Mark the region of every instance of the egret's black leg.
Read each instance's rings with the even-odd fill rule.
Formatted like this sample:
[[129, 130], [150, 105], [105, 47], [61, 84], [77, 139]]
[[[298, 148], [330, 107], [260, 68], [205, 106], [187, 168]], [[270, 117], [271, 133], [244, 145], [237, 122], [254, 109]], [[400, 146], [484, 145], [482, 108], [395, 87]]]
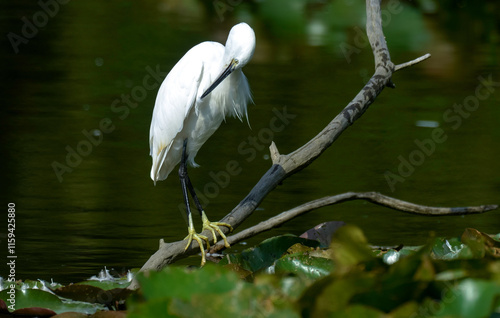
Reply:
[[[186, 188], [188, 189], [199, 212], [201, 217], [203, 209], [199, 200], [193, 187], [187, 171], [187, 157], [186, 153], [187, 143], [187, 139], [185, 139], [183, 145], [183, 150], [181, 160], [181, 164], [179, 170], [179, 175], [181, 179], [181, 183], [184, 182], [183, 187], [183, 191], [185, 199], [186, 205], [188, 205], [188, 201]], [[190, 214], [190, 209], [188, 209], [188, 210]], [[181, 175], [182, 172], [182, 177]]]
[[[226, 247], [230, 247], [230, 246], [224, 233], [220, 230], [219, 226], [223, 226], [228, 227], [232, 232], [232, 226], [226, 223], [214, 222], [210, 222], [207, 217], [193, 187], [187, 172], [187, 157], [186, 153], [187, 143], [187, 139], [185, 139], [183, 145], [183, 150], [181, 160], [181, 166], [179, 170], [179, 175], [181, 175], [181, 168], [182, 170], [182, 175], [181, 179], [185, 184], [183, 190], [188, 189], [199, 212], [202, 219], [203, 225], [203, 229], [210, 230], [213, 236], [214, 244], [217, 242], [217, 237], [215, 232], [219, 233], [224, 241]], [[189, 217], [191, 212], [188, 209]], [[187, 193], [185, 192], [185, 197], [187, 197]], [[187, 203], [186, 204], [188, 205], [187, 199], [185, 199]]]
[[[183, 149], [179, 171], [179, 176], [185, 204], [186, 206], [186, 211], [188, 219], [188, 237], [187, 235], [188, 242], [185, 249], [189, 247], [193, 239], [197, 241], [200, 247], [202, 258], [201, 264], [202, 266], [206, 263], [205, 256], [205, 252], [203, 244], [204, 240], [209, 248], [209, 241], [207, 237], [196, 233], [193, 223], [192, 219], [192, 215], [190, 207], [188, 193], [188, 189], [192, 186], [187, 173], [186, 156], [186, 150], [187, 138], [184, 142]], [[198, 199], [193, 198], [196, 202]]]
[[191, 215], [191, 211], [189, 201], [187, 186], [188, 181], [189, 181], [187, 173], [187, 168], [186, 166], [184, 154], [183, 155], [181, 161], [181, 163], [179, 169], [179, 175], [183, 196], [183, 197], [186, 207], [186, 211], [188, 218], [188, 219], [192, 219]]
[[201, 216], [203, 209], [201, 203], [200, 203], [195, 191], [190, 180], [189, 176], [187, 176], [187, 180], [186, 181], [187, 187], [189, 190], [193, 199], [194, 203], [198, 210]]

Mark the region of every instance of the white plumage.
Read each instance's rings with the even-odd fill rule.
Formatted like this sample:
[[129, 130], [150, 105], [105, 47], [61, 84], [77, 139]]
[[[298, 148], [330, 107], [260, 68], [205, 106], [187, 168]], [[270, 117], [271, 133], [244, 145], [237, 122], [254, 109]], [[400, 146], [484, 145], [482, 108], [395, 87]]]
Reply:
[[150, 130], [150, 153], [152, 160], [151, 178], [154, 182], [166, 179], [176, 165], [180, 163], [179, 174], [188, 217], [188, 239], [186, 250], [194, 239], [199, 243], [202, 256], [202, 266], [205, 262], [204, 240], [208, 244], [208, 238], [194, 230], [188, 195], [188, 190], [200, 212], [204, 229], [210, 230], [216, 243], [216, 231], [223, 239], [226, 247], [230, 246], [219, 226], [224, 226], [232, 230], [231, 224], [209, 221], [197, 197], [188, 175], [186, 163], [198, 167], [194, 160], [199, 150], [211, 135], [215, 132], [227, 115], [231, 115], [240, 119], [247, 115], [247, 105], [251, 100], [251, 92], [246, 78], [241, 70], [253, 56], [255, 45], [255, 33], [246, 23], [239, 23], [231, 29], [225, 46], [215, 42], [204, 42], [195, 46], [186, 53], [172, 69], [160, 87], [155, 103]]
[[[252, 29], [246, 24], [242, 23], [231, 28], [225, 48], [222, 44], [215, 42], [203, 42], [190, 49], [172, 69], [160, 87], [156, 100], [150, 130], [150, 154], [153, 160], [151, 172], [151, 178], [154, 182], [166, 179], [175, 166], [181, 161], [183, 142], [187, 137], [187, 148], [188, 162], [194, 167], [198, 166], [194, 160], [199, 150], [209, 137], [215, 132], [227, 115], [231, 115], [242, 120], [243, 116], [247, 116], [247, 105], [251, 98], [251, 94], [248, 82], [241, 69], [251, 58], [255, 45], [255, 36]], [[234, 59], [239, 60], [231, 74], [224, 80], [208, 95], [201, 100], [202, 95], [230, 64]]]

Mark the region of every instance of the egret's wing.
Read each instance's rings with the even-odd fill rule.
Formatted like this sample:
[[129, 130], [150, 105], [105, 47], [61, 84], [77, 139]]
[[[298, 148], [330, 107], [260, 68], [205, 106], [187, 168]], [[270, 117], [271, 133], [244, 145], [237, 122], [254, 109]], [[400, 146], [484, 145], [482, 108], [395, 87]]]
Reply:
[[151, 172], [151, 177], [153, 181], [164, 180], [179, 161], [180, 155], [174, 156], [177, 158], [167, 158], [174, 139], [182, 130], [186, 118], [197, 100], [198, 90], [203, 73], [203, 65], [201, 60], [190, 54], [191, 49], [174, 67], [162, 84], [159, 90], [156, 100], [150, 130], [150, 154], [153, 159], [153, 164]]

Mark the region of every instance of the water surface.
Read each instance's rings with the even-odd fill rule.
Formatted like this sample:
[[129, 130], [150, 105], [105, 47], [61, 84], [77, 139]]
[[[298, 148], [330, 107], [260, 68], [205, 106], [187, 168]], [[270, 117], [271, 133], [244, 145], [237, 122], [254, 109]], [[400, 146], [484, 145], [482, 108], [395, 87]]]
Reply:
[[[241, 20], [250, 23], [257, 34], [257, 48], [253, 59], [245, 68], [256, 102], [248, 109], [251, 126], [229, 118], [203, 147], [196, 158], [201, 167], [189, 173], [205, 202], [207, 214], [216, 221], [235, 207], [271, 165], [268, 148], [273, 139], [282, 153], [292, 152], [318, 133], [360, 90], [373, 71], [373, 54], [360, 35], [364, 21], [364, 7], [345, 0], [307, 6], [300, 0], [291, 5], [276, 1], [240, 5], [221, 14], [211, 3], [150, 1], [68, 2], [15, 52], [7, 36], [3, 37], [1, 87], [3, 99], [1, 111], [2, 149], [2, 202], [17, 204], [16, 231], [17, 278], [52, 279], [66, 283], [92, 276], [105, 266], [120, 271], [141, 266], [157, 248], [160, 237], [172, 242], [186, 236], [185, 218], [180, 210], [181, 191], [175, 174], [155, 186], [149, 177], [150, 165], [148, 134], [157, 89], [152, 88], [191, 46], [205, 40], [224, 42], [230, 27]], [[406, 6], [388, 14], [385, 30], [394, 63], [401, 63], [430, 52], [430, 60], [393, 75], [397, 89], [385, 89], [370, 109], [319, 158], [307, 168], [288, 179], [264, 200], [258, 210], [239, 229], [245, 228], [307, 201], [349, 191], [376, 191], [405, 200], [432, 206], [462, 206], [500, 203], [499, 131], [500, 71], [498, 61], [500, 38], [498, 17], [466, 7], [431, 10]], [[433, 218], [405, 214], [365, 202], [350, 202], [320, 209], [248, 241], [246, 245], [237, 244], [232, 250], [240, 250], [271, 236], [287, 233], [299, 234], [323, 221], [340, 220], [360, 226], [373, 244], [423, 244], [431, 231], [440, 236], [457, 236], [468, 226], [489, 233], [499, 233], [500, 221], [497, 211], [481, 215]], [[30, 19], [42, 9], [35, 2], [20, 1], [2, 5], [1, 15], [4, 36], [12, 32], [22, 36], [23, 17]], [[390, 187], [386, 177], [388, 171], [396, 175], [401, 161], [414, 161], [412, 172]], [[214, 177], [227, 170], [227, 163], [237, 161], [240, 173], [231, 176], [229, 183], [215, 183]], [[479, 84], [490, 77], [495, 83], [488, 96], [473, 104]], [[270, 122], [285, 111], [290, 115], [279, 127]], [[474, 111], [454, 111], [466, 101]], [[438, 142], [429, 143], [436, 129], [442, 129]], [[427, 145], [427, 154], [420, 158], [416, 152], [425, 153], [417, 144]], [[200, 258], [194, 257], [183, 262], [197, 264]]]

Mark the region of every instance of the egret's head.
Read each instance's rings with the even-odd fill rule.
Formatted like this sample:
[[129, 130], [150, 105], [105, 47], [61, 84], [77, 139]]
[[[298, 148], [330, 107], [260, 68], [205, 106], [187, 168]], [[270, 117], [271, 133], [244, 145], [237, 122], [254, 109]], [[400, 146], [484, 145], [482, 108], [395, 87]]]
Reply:
[[253, 55], [255, 48], [255, 34], [252, 28], [248, 24], [244, 23], [240, 23], [232, 27], [228, 36], [225, 47], [225, 59], [227, 59], [229, 63], [234, 62], [234, 69], [238, 69], [243, 67], [249, 62]]
[[201, 96], [202, 99], [212, 92], [221, 82], [235, 70], [240, 69], [248, 63], [252, 57], [255, 49], [255, 34], [252, 28], [247, 23], [241, 23], [232, 27], [228, 36], [225, 47], [224, 59], [225, 63], [224, 68], [219, 76]]

